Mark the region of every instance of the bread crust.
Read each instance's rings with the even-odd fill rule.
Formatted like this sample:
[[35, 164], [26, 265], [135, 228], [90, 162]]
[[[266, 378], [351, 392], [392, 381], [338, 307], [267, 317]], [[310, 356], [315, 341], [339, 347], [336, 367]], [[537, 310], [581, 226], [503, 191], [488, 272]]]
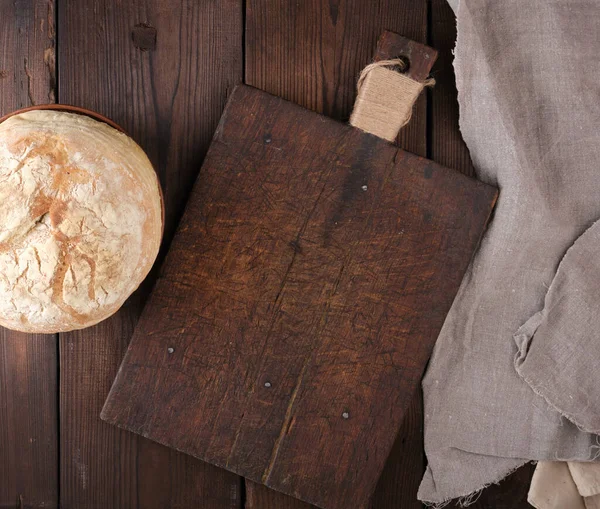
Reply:
[[37, 110], [15, 115], [0, 124], [0, 325], [23, 332], [48, 333], [64, 332], [94, 325], [115, 313], [146, 277], [157, 257], [162, 235], [162, 207], [160, 185], [152, 165], [143, 151], [131, 138], [111, 127], [86, 116], [56, 111]]

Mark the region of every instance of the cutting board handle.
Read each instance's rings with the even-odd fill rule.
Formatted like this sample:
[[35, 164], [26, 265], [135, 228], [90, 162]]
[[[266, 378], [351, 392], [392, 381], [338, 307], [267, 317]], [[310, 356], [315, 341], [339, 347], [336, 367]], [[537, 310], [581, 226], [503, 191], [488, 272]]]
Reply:
[[432, 82], [427, 79], [437, 57], [437, 51], [432, 48], [386, 30], [379, 39], [373, 62], [364, 68], [358, 82], [357, 96], [350, 123], [353, 126], [387, 140], [393, 143], [401, 128], [409, 122], [415, 102], [425, 86]]

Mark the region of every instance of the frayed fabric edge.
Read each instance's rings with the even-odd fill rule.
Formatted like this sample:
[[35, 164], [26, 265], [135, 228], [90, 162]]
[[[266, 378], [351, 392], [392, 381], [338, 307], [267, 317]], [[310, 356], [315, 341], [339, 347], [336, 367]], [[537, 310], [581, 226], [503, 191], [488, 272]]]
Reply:
[[424, 500], [420, 500], [425, 506], [434, 509], [442, 509], [456, 499], [458, 504], [461, 507], [467, 507], [477, 502], [483, 491], [490, 486], [499, 484], [502, 481], [507, 477], [523, 466], [529, 463], [538, 463], [535, 461], [527, 460], [523, 460], [523, 463], [511, 468], [504, 473], [497, 479], [488, 483], [487, 483], [468, 494], [462, 496], [447, 498], [440, 502], [432, 502]]
[[[549, 407], [574, 424], [581, 432], [594, 434], [596, 435], [600, 434], [600, 429], [594, 429], [581, 423], [578, 418], [562, 409], [554, 403], [552, 397], [545, 392], [543, 387], [533, 381], [524, 374], [522, 368], [530, 349], [531, 343], [536, 332], [543, 319], [543, 315], [544, 310], [537, 313], [529, 320], [514, 334], [513, 339], [517, 347], [517, 352], [514, 359], [514, 366], [515, 370], [521, 379], [532, 389], [535, 394], [543, 399]], [[596, 461], [600, 456], [600, 452], [598, 452], [592, 457], [592, 461]], [[527, 326], [532, 320], [534, 323], [534, 327], [527, 330]]]
[[[535, 394], [544, 399], [548, 406], [558, 413], [564, 418], [568, 420], [576, 426], [581, 432], [596, 435], [600, 435], [600, 430], [590, 428], [585, 426], [575, 417], [571, 414], [564, 411], [555, 404], [553, 402], [550, 396], [544, 393], [543, 390], [530, 379], [523, 374], [517, 365], [515, 365], [515, 369], [520, 377], [525, 381]], [[600, 459], [600, 450], [589, 460], [594, 461]]]

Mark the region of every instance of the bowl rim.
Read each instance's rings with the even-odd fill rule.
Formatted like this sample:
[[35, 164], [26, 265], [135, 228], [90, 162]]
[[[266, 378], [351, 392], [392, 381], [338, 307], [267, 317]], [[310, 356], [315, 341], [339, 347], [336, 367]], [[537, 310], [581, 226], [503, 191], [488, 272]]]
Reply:
[[[127, 132], [120, 125], [101, 114], [89, 109], [71, 105], [53, 103], [55, 104], [49, 104], [35, 105], [21, 108], [0, 117], [0, 123], [5, 121], [14, 116], [31, 111], [42, 110], [47, 110], [60, 111], [88, 116], [93, 119], [104, 123], [131, 138]], [[164, 195], [158, 172], [152, 162], [150, 161], [152, 167], [155, 173], [157, 178], [161, 207], [161, 244], [164, 237], [165, 223], [165, 217], [166, 213]]]
[[125, 130], [119, 125], [110, 119], [94, 111], [81, 107], [70, 105], [53, 103], [55, 104], [49, 104], [35, 105], [21, 108], [0, 117], [0, 123], [1, 123], [13, 116], [31, 111], [40, 110], [49, 110], [69, 112], [84, 115], [107, 124], [121, 132], [127, 134]]

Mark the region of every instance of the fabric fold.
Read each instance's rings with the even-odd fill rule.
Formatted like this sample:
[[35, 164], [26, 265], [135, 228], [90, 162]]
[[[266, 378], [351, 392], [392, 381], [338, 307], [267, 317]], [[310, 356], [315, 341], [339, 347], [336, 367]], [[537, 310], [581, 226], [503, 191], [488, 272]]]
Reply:
[[[594, 433], [600, 433], [600, 223], [596, 222], [569, 248], [559, 266], [557, 273], [546, 294], [544, 308], [529, 319], [515, 334], [518, 352], [515, 358], [515, 367], [520, 376], [555, 409], [583, 430]], [[591, 446], [597, 453], [600, 458], [600, 446]]]
[[592, 497], [600, 495], [600, 463], [591, 463], [569, 462], [568, 465], [569, 471], [577, 487], [579, 494], [583, 497]]
[[600, 464], [596, 463], [564, 462], [539, 462], [535, 470], [528, 495], [528, 502], [537, 509], [600, 509]]
[[586, 509], [585, 503], [583, 498], [578, 491], [577, 487], [570, 473], [567, 462], [540, 462], [536, 467], [532, 480], [528, 496], [528, 502], [537, 509]]

